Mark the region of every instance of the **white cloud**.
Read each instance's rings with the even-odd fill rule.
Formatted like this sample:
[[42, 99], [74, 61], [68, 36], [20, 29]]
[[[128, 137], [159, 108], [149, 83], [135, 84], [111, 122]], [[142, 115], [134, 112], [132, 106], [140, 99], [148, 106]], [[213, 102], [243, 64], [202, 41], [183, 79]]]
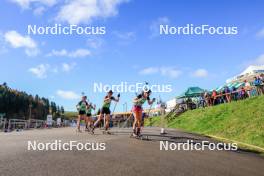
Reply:
[[70, 63], [72, 64], [64, 63], [62, 65], [62, 71], [67, 72], [71, 71], [76, 65], [76, 63]]
[[43, 79], [47, 77], [47, 73], [49, 68], [50, 68], [50, 65], [46, 64], [41, 64], [35, 67], [30, 68], [29, 71], [30, 72], [36, 76], [38, 78]]
[[48, 52], [47, 56], [51, 56], [66, 57], [74, 57], [72, 58], [83, 57], [90, 56], [91, 54], [91, 52], [89, 50], [85, 49], [78, 49], [74, 51], [72, 51], [70, 52], [65, 49], [61, 49], [63, 50], [52, 50], [49, 54]]
[[135, 32], [130, 32], [132, 31], [128, 32], [124, 32], [114, 31], [113, 34], [119, 39], [118, 43], [122, 45], [123, 44], [125, 45], [135, 41], [136, 39], [136, 37]]
[[58, 90], [56, 93], [58, 96], [64, 99], [73, 100], [81, 98], [80, 97], [78, 94], [72, 91]]
[[57, 0], [10, 0], [10, 1], [15, 3], [21, 7], [22, 9], [26, 9], [31, 7], [30, 6], [34, 3], [35, 4], [39, 4], [47, 6], [52, 6], [56, 4], [57, 2]]
[[91, 22], [93, 19], [98, 18], [105, 18], [117, 15], [118, 13], [118, 7], [121, 3], [128, 2], [128, 0], [71, 0], [73, 1], [69, 1], [64, 5], [62, 6], [58, 14], [57, 15], [56, 19], [60, 21], [67, 22], [70, 24], [74, 24], [87, 23]]
[[256, 36], [259, 38], [264, 38], [264, 28], [261, 29], [261, 30], [257, 32]]
[[64, 49], [60, 50], [52, 50], [49, 54], [48, 52], [47, 56], [67, 56], [68, 55], [68, 51]]
[[15, 31], [9, 31], [7, 32], [6, 32], [4, 36], [6, 41], [13, 47], [16, 48], [22, 47], [29, 48], [36, 48], [37, 46], [36, 42], [28, 36], [23, 36], [17, 32]]
[[156, 74], [160, 74], [160, 75], [172, 78], [176, 78], [182, 74], [182, 71], [177, 69], [173, 67], [147, 67], [149, 68], [145, 68], [140, 71], [139, 74], [146, 75]]
[[169, 18], [165, 17], [161, 17], [157, 19], [152, 22], [149, 28], [151, 33], [150, 37], [152, 38], [155, 37], [159, 36], [160, 32], [160, 25], [162, 24], [166, 25], [164, 24], [169, 24], [170, 22]]
[[104, 40], [100, 38], [89, 38], [87, 41], [88, 48], [89, 47], [95, 49], [97, 49], [101, 47], [104, 43]]
[[192, 76], [195, 77], [199, 78], [203, 78], [208, 76], [208, 71], [204, 69], [198, 69], [192, 73]]
[[163, 76], [167, 76], [172, 78], [176, 78], [181, 75], [182, 72], [179, 70], [175, 68], [171, 67], [161, 67], [160, 69], [161, 73]]
[[89, 50], [85, 49], [77, 49], [77, 50], [70, 53], [69, 52], [69, 57], [75, 57], [73, 58], [78, 57], [84, 57], [92, 55], [91, 54], [91, 53]]
[[28, 36], [24, 36], [13, 30], [14, 31], [9, 31], [4, 34], [4, 38], [5, 40], [11, 47], [16, 48], [25, 48], [25, 53], [29, 56], [36, 56], [39, 52], [39, 48], [38, 50], [37, 44], [33, 39]]
[[41, 16], [44, 12], [46, 10], [45, 7], [41, 6], [39, 8], [38, 6], [35, 10], [34, 8], [33, 14], [37, 16]]
[[74, 67], [78, 64], [74, 63], [62, 63], [62, 64], [58, 66], [59, 65], [54, 65], [52, 66], [48, 64], [42, 64], [38, 65], [35, 67], [29, 68], [28, 71], [30, 72], [38, 78], [42, 79], [47, 78], [49, 73], [50, 73], [54, 74], [64, 72], [69, 72], [74, 69]]
[[155, 67], [150, 67], [142, 69], [139, 73], [143, 75], [149, 75], [154, 74], [159, 72], [159, 68]]
[[123, 33], [115, 31], [112, 33], [117, 36], [119, 38], [125, 40], [134, 40], [135, 38], [135, 33], [133, 32], [125, 32]]

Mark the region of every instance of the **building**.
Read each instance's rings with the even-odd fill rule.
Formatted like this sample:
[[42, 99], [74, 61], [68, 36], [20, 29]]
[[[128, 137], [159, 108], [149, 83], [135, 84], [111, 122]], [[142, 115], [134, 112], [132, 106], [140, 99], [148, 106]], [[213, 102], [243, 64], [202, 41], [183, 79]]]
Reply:
[[172, 99], [167, 101], [166, 103], [166, 107], [165, 111], [168, 112], [169, 112], [174, 109], [177, 103], [177, 99], [175, 98]]
[[258, 76], [262, 74], [264, 74], [264, 65], [260, 65], [258, 66], [256, 65], [252, 65], [250, 66], [241, 73], [233, 77], [226, 80], [226, 83], [239, 82], [243, 82], [245, 80], [249, 80], [253, 79], [254, 76]]

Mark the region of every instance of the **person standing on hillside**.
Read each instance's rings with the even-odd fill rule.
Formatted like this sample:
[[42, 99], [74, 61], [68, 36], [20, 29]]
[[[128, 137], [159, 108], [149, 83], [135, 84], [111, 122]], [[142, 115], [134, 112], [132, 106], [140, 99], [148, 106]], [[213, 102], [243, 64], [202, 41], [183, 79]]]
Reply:
[[257, 92], [258, 95], [262, 95], [263, 94], [261, 84], [262, 86], [262, 82], [260, 78], [258, 77], [254, 77], [254, 79], [253, 83], [256, 88]]
[[224, 91], [225, 96], [227, 104], [228, 103], [232, 102], [231, 101], [231, 91], [228, 86], [225, 86]]
[[250, 83], [246, 80], [244, 80], [245, 88], [247, 95], [250, 99], [251, 96], [251, 87]]
[[212, 104], [213, 106], [217, 104], [217, 91], [215, 90], [212, 91], [212, 97], [211, 95], [212, 99]]
[[261, 85], [260, 86], [262, 90], [262, 94], [264, 94], [264, 74], [262, 74], [259, 76], [260, 82], [261, 80]]

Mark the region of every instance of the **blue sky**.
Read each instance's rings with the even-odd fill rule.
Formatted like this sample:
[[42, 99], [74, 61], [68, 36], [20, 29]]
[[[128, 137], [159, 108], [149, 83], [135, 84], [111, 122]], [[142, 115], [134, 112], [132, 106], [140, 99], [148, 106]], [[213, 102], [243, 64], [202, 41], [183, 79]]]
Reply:
[[[75, 110], [75, 106], [82, 92], [85, 92], [89, 99], [100, 107], [104, 93], [93, 93], [93, 82], [101, 82], [105, 84], [118, 84], [122, 81], [133, 83], [148, 81], [152, 84], [171, 84], [173, 89], [172, 93], [154, 93], [154, 97], [161, 96], [163, 100], [168, 100], [179, 94], [189, 86], [199, 86], [206, 89], [211, 89], [223, 84], [227, 78], [231, 77], [241, 72], [251, 64], [264, 65], [264, 2], [260, 0], [223, 1], [195, 0], [78, 0], [2, 0], [0, 4], [0, 60], [1, 64], [0, 77], [0, 82], [7, 82], [10, 87], [49, 98], [69, 110]], [[183, 26], [187, 24], [201, 25], [206, 24], [214, 26], [238, 26], [238, 35], [170, 35], [166, 36], [157, 34], [156, 30], [161, 22], [173, 26]], [[106, 35], [27, 35], [27, 25], [52, 26], [57, 23], [66, 26], [73, 23], [83, 26], [106, 26]], [[130, 108], [134, 93], [124, 93], [117, 109], [121, 111], [123, 102], [128, 102]]]

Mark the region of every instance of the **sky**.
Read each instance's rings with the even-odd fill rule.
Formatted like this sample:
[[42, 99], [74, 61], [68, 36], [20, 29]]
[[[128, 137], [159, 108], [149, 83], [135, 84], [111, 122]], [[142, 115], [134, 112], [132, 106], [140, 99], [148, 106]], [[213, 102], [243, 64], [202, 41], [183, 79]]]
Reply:
[[[217, 0], [213, 1], [203, 0], [73, 0], [0, 0], [0, 83], [6, 82], [11, 87], [35, 95], [46, 97], [60, 105], [64, 106], [66, 110], [73, 111], [83, 92], [87, 95], [88, 99], [99, 107], [101, 106], [105, 93], [93, 92], [94, 83], [117, 84], [124, 82], [131, 84], [147, 82], [151, 84], [167, 84], [172, 85], [172, 91], [163, 93], [153, 93], [152, 97], [160, 97], [164, 101], [171, 99], [181, 93], [189, 86], [197, 86], [209, 90], [224, 84], [227, 79], [240, 73], [250, 65], [264, 65], [264, 1], [258, 0]], [[186, 24], [218, 26], [235, 26], [238, 30], [237, 35], [159, 35], [159, 24], [174, 26], [185, 26]], [[106, 34], [91, 35], [87, 34], [77, 35], [28, 34], [28, 25], [45, 26], [53, 26], [57, 24], [67, 26], [74, 24], [82, 27], [93, 26], [105, 27]], [[122, 93], [120, 102], [117, 106], [117, 111], [123, 111], [123, 104], [127, 101], [129, 110], [135, 93]]]

